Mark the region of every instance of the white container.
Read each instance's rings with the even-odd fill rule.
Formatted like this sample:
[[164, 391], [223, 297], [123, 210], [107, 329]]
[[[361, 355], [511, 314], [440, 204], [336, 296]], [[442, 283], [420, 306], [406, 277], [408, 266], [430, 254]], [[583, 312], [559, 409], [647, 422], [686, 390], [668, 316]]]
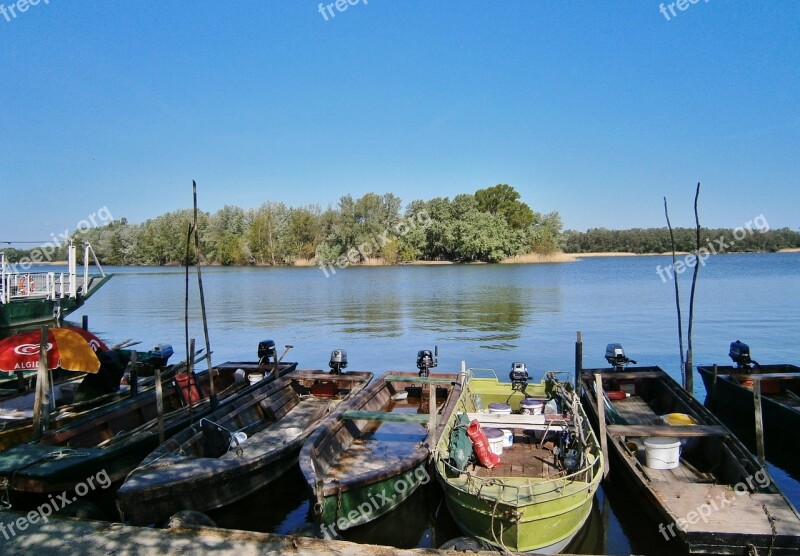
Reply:
[[490, 403], [489, 406], [489, 413], [497, 415], [511, 415], [511, 409], [510, 405], [501, 403]]
[[646, 461], [645, 465], [652, 469], [673, 469], [679, 467], [681, 448], [681, 444], [679, 439], [671, 437], [651, 437], [644, 440]]
[[499, 456], [503, 454], [504, 433], [499, 429], [487, 428], [484, 429], [489, 445], [490, 452]]
[[248, 374], [248, 379], [250, 384], [252, 385], [257, 383], [264, 379], [264, 375], [259, 373], [258, 373]]
[[508, 429], [500, 429], [503, 434], [503, 445], [502, 443], [503, 448], [509, 448], [513, 446], [513, 434], [512, 430]]
[[240, 431], [233, 434], [229, 444], [229, 448], [235, 448], [242, 444], [246, 441], [248, 437], [246, 433]]
[[525, 399], [520, 402], [520, 413], [530, 415], [542, 415], [544, 408], [544, 401], [535, 399]]

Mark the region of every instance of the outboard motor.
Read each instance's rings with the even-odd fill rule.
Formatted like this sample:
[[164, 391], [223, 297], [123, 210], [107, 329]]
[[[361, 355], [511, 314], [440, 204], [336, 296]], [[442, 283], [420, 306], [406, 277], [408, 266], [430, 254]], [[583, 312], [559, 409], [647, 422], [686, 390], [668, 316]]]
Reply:
[[168, 344], [158, 344], [150, 350], [147, 362], [154, 367], [158, 368], [162, 368], [166, 366], [169, 359], [173, 354], [174, 352], [172, 345]]
[[341, 370], [347, 367], [348, 362], [347, 357], [346, 350], [336, 349], [331, 352], [329, 365], [331, 369], [331, 374], [341, 374]]
[[513, 391], [517, 391], [524, 392], [530, 377], [524, 363], [520, 362], [513, 362], [511, 371], [509, 375], [511, 382]]
[[435, 346], [434, 351], [428, 350], [420, 350], [417, 354], [416, 365], [419, 371], [419, 377], [428, 377], [430, 373], [430, 369], [438, 366], [438, 346]]
[[257, 350], [257, 354], [260, 365], [268, 365], [277, 362], [277, 354], [274, 340], [264, 340], [259, 342]]
[[738, 340], [737, 341], [730, 343], [729, 356], [737, 366], [738, 369], [747, 371], [751, 370], [752, 366], [758, 366], [758, 363], [751, 358], [749, 346]]
[[620, 343], [611, 343], [607, 345], [606, 350], [605, 357], [609, 364], [611, 364], [615, 372], [624, 370], [627, 364], [636, 364], [636, 360], [629, 359], [626, 355]]

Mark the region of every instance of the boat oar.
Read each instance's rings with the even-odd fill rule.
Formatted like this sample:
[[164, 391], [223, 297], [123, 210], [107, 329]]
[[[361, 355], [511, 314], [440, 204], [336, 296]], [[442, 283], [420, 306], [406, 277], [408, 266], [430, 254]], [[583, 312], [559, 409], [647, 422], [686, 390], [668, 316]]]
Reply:
[[280, 364], [286, 355], [294, 346], [287, 344], [284, 351], [280, 357], [280, 358], [276, 360], [274, 374], [274, 378], [277, 379], [280, 375], [279, 368], [280, 370]]

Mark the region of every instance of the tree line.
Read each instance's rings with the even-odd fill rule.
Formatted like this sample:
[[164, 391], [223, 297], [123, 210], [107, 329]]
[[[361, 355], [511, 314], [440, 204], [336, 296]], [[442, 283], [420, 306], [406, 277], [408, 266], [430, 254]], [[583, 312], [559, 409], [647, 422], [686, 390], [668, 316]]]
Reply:
[[[257, 208], [246, 210], [237, 206], [226, 206], [213, 213], [198, 213], [198, 229], [204, 262], [222, 265], [253, 265], [332, 264], [344, 256], [356, 263], [375, 258], [389, 264], [419, 260], [496, 262], [510, 256], [558, 251], [563, 224], [557, 212], [542, 214], [530, 209], [514, 188], [504, 183], [469, 194], [412, 201], [404, 210], [402, 200], [393, 194], [368, 193], [357, 199], [349, 195], [342, 196], [337, 205], [323, 210], [317, 205], [292, 207], [280, 202], [268, 201]], [[101, 263], [113, 265], [179, 265], [187, 259], [187, 240], [194, 213], [187, 209], [170, 212], [141, 223], [132, 223], [123, 218], [98, 227], [74, 233], [72, 237], [79, 244], [89, 240]], [[15, 262], [30, 256], [32, 252], [6, 249], [8, 262]], [[67, 247], [64, 242], [52, 256], [52, 260], [65, 260]], [[189, 262], [194, 263], [192, 250], [188, 250]]]
[[[583, 232], [568, 230], [561, 236], [561, 244], [565, 253], [577, 253], [627, 252], [639, 254], [650, 253], [668, 253], [672, 251], [670, 235], [668, 228], [638, 228], [623, 230], [612, 230], [604, 228], [594, 228]], [[788, 228], [772, 229], [751, 226], [733, 229], [701, 229], [701, 246], [712, 252], [773, 252], [788, 248], [800, 248], [800, 232]], [[693, 251], [696, 246], [696, 228], [674, 228], [676, 251]]]

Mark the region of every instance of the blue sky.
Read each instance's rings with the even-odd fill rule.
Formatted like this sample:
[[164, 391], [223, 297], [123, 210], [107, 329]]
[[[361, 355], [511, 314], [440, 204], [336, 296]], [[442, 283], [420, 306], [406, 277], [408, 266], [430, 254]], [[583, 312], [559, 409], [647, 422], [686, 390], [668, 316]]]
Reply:
[[302, 0], [221, 2], [164, 0], [157, 2], [43, 0], [9, 21], [0, 15], [0, 180], [3, 211], [0, 240], [44, 240], [105, 207], [115, 217], [138, 221], [191, 205], [191, 179], [198, 180], [201, 208], [212, 211], [228, 203], [252, 208], [268, 200], [327, 206], [346, 193], [393, 192], [405, 200], [455, 195], [500, 183], [513, 184], [535, 211], [560, 211], [567, 228], [663, 226], [662, 195], [669, 196], [675, 225], [691, 225], [694, 184], [702, 182], [701, 216], [705, 225], [736, 227], [763, 213], [772, 227], [797, 227], [800, 192], [800, 2], [701, 0], [667, 20], [654, 0], [590, 3], [363, 0], [325, 21], [316, 2]]

